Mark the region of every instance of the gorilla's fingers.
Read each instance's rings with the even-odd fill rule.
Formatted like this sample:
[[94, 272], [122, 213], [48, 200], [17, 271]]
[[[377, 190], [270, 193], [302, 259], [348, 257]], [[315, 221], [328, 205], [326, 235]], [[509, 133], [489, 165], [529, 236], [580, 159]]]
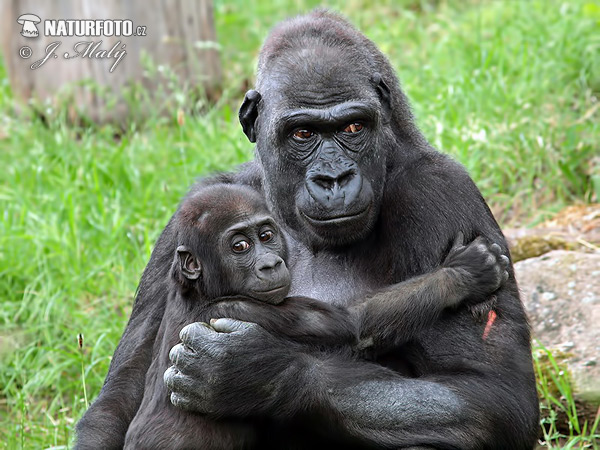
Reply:
[[212, 342], [204, 342], [198, 352], [182, 344], [178, 344], [172, 348], [169, 354], [169, 359], [176, 369], [184, 373], [189, 373], [194, 371], [202, 361], [207, 360], [205, 358], [218, 357], [222, 354], [222, 350]]
[[173, 366], [166, 370], [163, 377], [165, 384], [171, 392], [170, 397], [171, 403], [177, 407], [186, 410], [192, 410], [201, 413], [206, 414], [214, 412], [214, 408], [209, 407], [210, 390], [198, 391], [197, 380], [193, 377], [185, 376]]
[[221, 318], [217, 319], [211, 319], [210, 323], [214, 330], [223, 333], [227, 333], [242, 332], [256, 327], [255, 323], [239, 321], [234, 319], [226, 318]]
[[482, 252], [487, 252], [488, 250], [486, 243], [485, 238], [481, 236], [477, 236], [473, 241], [472, 244], [476, 245]]
[[182, 373], [177, 367], [171, 365], [165, 372], [163, 376], [164, 383], [171, 391], [176, 392], [180, 395], [185, 394], [189, 394], [195, 391], [195, 379]]
[[491, 267], [496, 265], [497, 261], [495, 256], [492, 254], [488, 254], [485, 260], [485, 264]]
[[172, 392], [170, 396], [171, 403], [175, 406], [181, 409], [185, 410], [189, 410], [191, 409], [192, 403], [189, 399], [188, 397], [185, 397], [178, 394], [174, 392]]
[[180, 332], [179, 336], [181, 341], [185, 344], [193, 348], [196, 348], [196, 344], [203, 341], [209, 336], [214, 334], [215, 332], [209, 325], [203, 322], [196, 322], [188, 325], [183, 328]]
[[509, 258], [505, 255], [500, 255], [499, 259], [500, 265], [501, 265], [503, 269], [507, 269], [509, 265]]
[[174, 366], [170, 366], [163, 375], [163, 380], [166, 386], [171, 390], [176, 390], [181, 384], [181, 380], [183, 376], [178, 369]]
[[497, 256], [501, 256], [502, 254], [502, 250], [500, 246], [498, 244], [494, 243], [490, 246], [490, 249], [492, 253], [493, 253]]
[[193, 350], [187, 350], [183, 344], [177, 344], [170, 350], [169, 354], [169, 358], [172, 364], [179, 366], [184, 361], [186, 352], [190, 351], [193, 352]]

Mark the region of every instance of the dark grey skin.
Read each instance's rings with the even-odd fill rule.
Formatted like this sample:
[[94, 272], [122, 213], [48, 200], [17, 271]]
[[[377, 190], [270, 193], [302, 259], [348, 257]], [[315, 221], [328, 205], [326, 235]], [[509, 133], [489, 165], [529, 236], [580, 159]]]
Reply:
[[[256, 142], [256, 160], [217, 181], [248, 186], [264, 193], [275, 218], [289, 237], [290, 296], [307, 296], [341, 307], [386, 286], [408, 282], [439, 267], [450, 253], [456, 236], [462, 232], [467, 243], [479, 235], [487, 242], [500, 244], [502, 254], [509, 254], [504, 237], [480, 193], [462, 166], [432, 148], [414, 124], [407, 100], [387, 59], [373, 44], [345, 21], [330, 13], [316, 12], [280, 24], [268, 37], [261, 52], [256, 89], [248, 93], [240, 111], [241, 124], [250, 140]], [[532, 449], [536, 444], [539, 412], [530, 347], [530, 334], [511, 265], [508, 280], [494, 295], [496, 319], [486, 340], [482, 338], [488, 317], [485, 308], [478, 319], [466, 308], [442, 312], [438, 319], [415, 339], [386, 352], [373, 361], [290, 346], [289, 341], [251, 323], [229, 320], [213, 324], [212, 329], [192, 324], [180, 336], [189, 350], [180, 353], [166, 378], [176, 404], [198, 412], [245, 421], [261, 420], [271, 426], [261, 448], [313, 448], [317, 445], [352, 448]], [[152, 360], [153, 348], [165, 309], [175, 236], [171, 221], [158, 241], [140, 283], [132, 315], [114, 356], [102, 392], [77, 426], [79, 448], [119, 448], [143, 397], [144, 378]]]
[[[158, 335], [152, 363], [147, 373], [143, 401], [126, 434], [125, 447], [133, 449], [155, 448], [240, 449], [261, 447], [270, 427], [260, 422], [189, 413], [173, 406], [161, 376], [169, 366], [169, 358], [176, 362], [185, 348], [179, 343], [179, 331], [192, 320], [200, 321], [208, 334], [215, 331], [207, 324], [214, 316], [231, 318], [212, 321], [215, 327], [230, 326], [244, 328], [244, 323], [255, 322], [269, 333], [290, 339], [289, 347], [302, 351], [306, 344], [318, 351], [349, 355], [364, 354], [367, 348], [371, 357], [417, 337], [424, 328], [430, 327], [444, 310], [461, 306], [471, 306], [483, 301], [507, 279], [508, 258], [500, 253], [500, 247], [494, 244], [488, 247], [479, 239], [464, 247], [460, 236], [442, 266], [427, 274], [374, 293], [346, 308], [303, 297], [286, 297], [290, 287], [290, 278], [286, 263], [287, 253], [283, 234], [271, 216], [261, 196], [252, 189], [234, 185], [216, 184], [195, 193], [184, 200], [174, 218], [178, 246], [172, 266], [173, 287], [169, 293], [167, 307]], [[288, 352], [282, 352], [280, 359], [285, 361]], [[231, 322], [233, 318], [246, 322]]]

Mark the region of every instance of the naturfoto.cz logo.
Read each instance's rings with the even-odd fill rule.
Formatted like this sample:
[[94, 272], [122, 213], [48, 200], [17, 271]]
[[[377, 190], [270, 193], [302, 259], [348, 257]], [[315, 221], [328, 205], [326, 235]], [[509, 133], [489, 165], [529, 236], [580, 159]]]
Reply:
[[[117, 37], [146, 36], [147, 26], [135, 26], [131, 20], [90, 20], [86, 19], [80, 20], [51, 20], [43, 20], [43, 31], [46, 37]], [[71, 52], [65, 51], [62, 55], [64, 59], [84, 58], [95, 59], [115, 59], [109, 69], [109, 72], [113, 72], [123, 58], [127, 55], [126, 44], [119, 40], [109, 49], [102, 48], [103, 41], [82, 40], [74, 44]], [[42, 21], [37, 15], [27, 13], [18, 17], [17, 22], [22, 25], [21, 36], [28, 38], [36, 38], [40, 35], [37, 27]], [[31, 64], [30, 68], [34, 70], [40, 68], [48, 61], [59, 57], [59, 48], [63, 42], [55, 41], [47, 45], [43, 56]], [[30, 46], [24, 46], [19, 49], [20, 58], [28, 59], [34, 54]]]

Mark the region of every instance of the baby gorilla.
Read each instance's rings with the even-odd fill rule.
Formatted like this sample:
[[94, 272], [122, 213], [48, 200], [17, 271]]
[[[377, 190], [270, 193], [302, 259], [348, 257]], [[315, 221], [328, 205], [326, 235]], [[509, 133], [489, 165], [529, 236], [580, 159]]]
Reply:
[[[216, 184], [191, 193], [182, 203], [173, 220], [177, 235], [177, 245], [172, 266], [173, 287], [168, 294], [167, 307], [153, 348], [153, 361], [147, 373], [143, 401], [127, 432], [124, 448], [166, 448], [237, 449], [256, 448], [263, 439], [264, 424], [245, 420], [190, 413], [172, 405], [163, 376], [169, 365], [169, 358], [175, 361], [179, 352], [187, 350], [179, 343], [179, 333], [189, 322], [207, 322], [214, 318], [230, 318], [258, 324], [269, 333], [289, 340], [290, 345], [328, 352], [354, 352], [359, 356], [379, 354], [410, 340], [435, 321], [444, 310], [464, 303], [472, 305], [486, 300], [507, 278], [508, 259], [495, 244], [487, 246], [480, 238], [463, 247], [461, 236], [457, 239], [441, 267], [434, 271], [374, 293], [356, 302], [348, 309], [303, 297], [286, 297], [290, 287], [285, 239], [261, 196], [250, 188], [224, 184]], [[224, 391], [219, 398], [244, 405], [244, 399], [229, 399]], [[227, 319], [210, 322], [216, 328]]]

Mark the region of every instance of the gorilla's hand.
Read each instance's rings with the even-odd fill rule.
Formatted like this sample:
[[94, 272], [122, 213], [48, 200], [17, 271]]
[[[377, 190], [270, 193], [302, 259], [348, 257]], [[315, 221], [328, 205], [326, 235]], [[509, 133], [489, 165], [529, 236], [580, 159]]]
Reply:
[[308, 356], [303, 354], [290, 343], [274, 336], [255, 323], [244, 322], [232, 319], [223, 318], [211, 321], [211, 325], [204, 323], [193, 323], [183, 328], [180, 333], [181, 343], [172, 348], [169, 357], [173, 365], [164, 373], [164, 381], [172, 392], [171, 401], [175, 406], [216, 417], [240, 417], [275, 414], [279, 417], [291, 415], [303, 400], [305, 387], [309, 385], [302, 378], [308, 375]]
[[508, 279], [509, 258], [503, 254], [501, 247], [495, 243], [489, 245], [483, 237], [479, 237], [467, 245], [463, 245], [463, 236], [460, 232], [443, 264], [443, 268], [451, 270], [455, 281], [464, 288], [464, 297], [473, 304], [486, 300], [490, 295], [501, 287]]

